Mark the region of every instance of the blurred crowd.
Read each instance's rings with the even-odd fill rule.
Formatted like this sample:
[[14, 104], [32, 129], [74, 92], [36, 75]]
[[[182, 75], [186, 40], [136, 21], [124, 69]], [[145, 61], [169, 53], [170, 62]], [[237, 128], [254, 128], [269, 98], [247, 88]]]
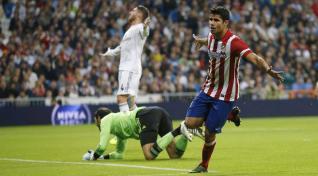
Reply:
[[143, 68], [139, 94], [156, 93], [198, 92], [205, 78], [208, 64], [208, 57], [206, 47], [196, 52], [193, 45], [192, 33], [207, 36], [209, 29], [208, 25], [209, 9], [217, 5], [223, 5], [231, 9], [231, 30], [247, 42], [252, 50], [261, 56], [276, 69], [284, 71], [285, 82], [283, 84], [276, 82], [270, 77], [246, 61], [242, 60], [240, 70], [240, 85], [241, 97], [249, 99], [274, 99], [313, 98], [317, 97], [318, 87], [318, 0], [234, 0], [230, 1], [218, 0], [139, 0], [133, 1], [125, 0], [0, 0], [0, 19], [1, 23], [0, 44], [0, 98], [25, 99], [32, 97], [74, 97], [111, 95], [116, 93], [119, 57], [108, 58], [99, 56], [108, 47], [117, 47], [127, 28], [128, 11], [141, 4], [149, 8], [151, 14], [150, 35], [145, 46], [142, 58]]

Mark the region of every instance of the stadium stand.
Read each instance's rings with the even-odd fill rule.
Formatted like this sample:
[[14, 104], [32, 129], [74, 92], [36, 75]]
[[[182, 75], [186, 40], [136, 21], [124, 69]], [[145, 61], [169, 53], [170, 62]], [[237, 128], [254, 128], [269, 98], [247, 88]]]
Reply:
[[264, 73], [256, 69], [249, 63], [241, 61], [240, 82], [241, 97], [248, 99], [277, 99], [318, 98], [318, 0], [303, 1], [295, 0], [260, 0], [256, 1], [244, 0], [225, 1], [185, 0], [144, 0], [134, 1], [112, 0], [93, 0], [89, 1], [79, 0], [2, 0], [0, 10], [1, 29], [0, 40], [0, 98], [22, 100], [26, 100], [31, 97], [48, 97], [54, 99], [58, 97], [79, 97], [113, 95], [117, 87], [117, 78], [119, 58], [107, 58], [97, 55], [105, 51], [107, 47], [113, 47], [117, 45], [123, 35], [127, 25], [127, 15], [128, 11], [139, 4], [147, 6], [151, 13], [150, 36], [145, 46], [143, 58], [143, 74], [140, 85], [140, 94], [163, 93], [198, 92], [205, 77], [208, 60], [206, 48], [196, 52], [192, 43], [192, 33], [207, 36], [209, 31], [208, 22], [209, 7], [219, 5], [224, 5], [232, 10], [232, 20], [231, 27], [234, 32], [246, 41], [253, 50], [262, 56], [276, 69], [285, 71], [285, 84], [279, 84]]

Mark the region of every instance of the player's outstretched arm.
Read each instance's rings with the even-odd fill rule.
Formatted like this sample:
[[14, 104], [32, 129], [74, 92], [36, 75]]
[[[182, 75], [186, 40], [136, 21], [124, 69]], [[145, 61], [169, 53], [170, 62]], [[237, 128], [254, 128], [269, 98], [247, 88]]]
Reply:
[[122, 139], [118, 137], [117, 136], [118, 142], [117, 140], [116, 151], [109, 153], [109, 159], [123, 159], [124, 153], [126, 146], [127, 141], [126, 139]]
[[285, 81], [284, 80], [283, 75], [282, 77], [283, 71], [276, 71], [272, 69], [272, 66], [269, 66], [267, 62], [261, 57], [255, 54], [256, 53], [251, 53], [246, 56], [246, 59], [251, 62], [255, 65], [259, 67], [261, 69], [267, 72], [269, 75], [278, 80], [281, 82]]
[[197, 36], [194, 34], [193, 35], [195, 47], [196, 50], [200, 49], [202, 46], [207, 45], [208, 45], [208, 39], [206, 37], [204, 38]]
[[124, 155], [124, 153], [126, 146], [127, 140], [124, 140], [117, 137], [118, 141], [116, 147], [116, 151], [103, 155], [102, 155], [97, 159], [105, 159], [103, 160], [112, 159], [123, 159]]
[[120, 45], [118, 46], [114, 49], [108, 48], [106, 52], [105, 53], [101, 53], [98, 55], [103, 56], [109, 56], [107, 57], [112, 56], [118, 56], [120, 54], [121, 46]]

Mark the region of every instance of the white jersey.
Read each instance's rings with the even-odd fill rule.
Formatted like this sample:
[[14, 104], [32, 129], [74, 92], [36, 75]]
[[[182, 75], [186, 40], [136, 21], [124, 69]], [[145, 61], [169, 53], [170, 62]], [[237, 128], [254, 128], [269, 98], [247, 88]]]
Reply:
[[119, 70], [122, 70], [131, 71], [135, 73], [140, 73], [142, 72], [141, 59], [143, 48], [147, 38], [149, 34], [149, 30], [148, 26], [145, 32], [144, 30], [144, 26], [142, 23], [138, 23], [140, 24], [133, 25], [127, 30], [120, 44], [120, 61]]

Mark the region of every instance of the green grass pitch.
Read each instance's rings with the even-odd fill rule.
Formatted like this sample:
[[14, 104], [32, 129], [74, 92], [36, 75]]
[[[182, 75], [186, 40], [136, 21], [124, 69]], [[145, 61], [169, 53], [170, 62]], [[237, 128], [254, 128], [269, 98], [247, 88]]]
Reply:
[[[195, 174], [188, 174], [187, 171], [193, 169], [200, 161], [203, 141], [196, 137], [193, 142], [189, 143], [187, 150], [183, 158], [179, 160], [169, 160], [165, 152], [161, 153], [158, 159], [154, 161], [144, 161], [139, 141], [135, 140], [129, 140], [124, 160], [92, 161], [82, 161], [80, 157], [89, 149], [95, 149], [98, 142], [98, 133], [97, 128], [93, 125], [83, 125], [81, 126], [61, 126], [57, 127], [47, 126], [5, 127], [0, 127], [0, 176], [7, 176], [105, 176], [109, 175], [130, 176], [197, 175]], [[217, 143], [212, 160], [210, 162], [209, 173], [200, 175], [231, 176], [235, 175], [240, 176], [289, 176], [318, 175], [318, 117], [300, 117], [296, 118], [277, 118], [243, 119], [242, 127], [236, 127], [232, 124], [227, 123], [222, 134], [217, 136]], [[113, 145], [107, 151], [113, 151], [114, 147]], [[173, 123], [176, 127], [177, 122]]]

